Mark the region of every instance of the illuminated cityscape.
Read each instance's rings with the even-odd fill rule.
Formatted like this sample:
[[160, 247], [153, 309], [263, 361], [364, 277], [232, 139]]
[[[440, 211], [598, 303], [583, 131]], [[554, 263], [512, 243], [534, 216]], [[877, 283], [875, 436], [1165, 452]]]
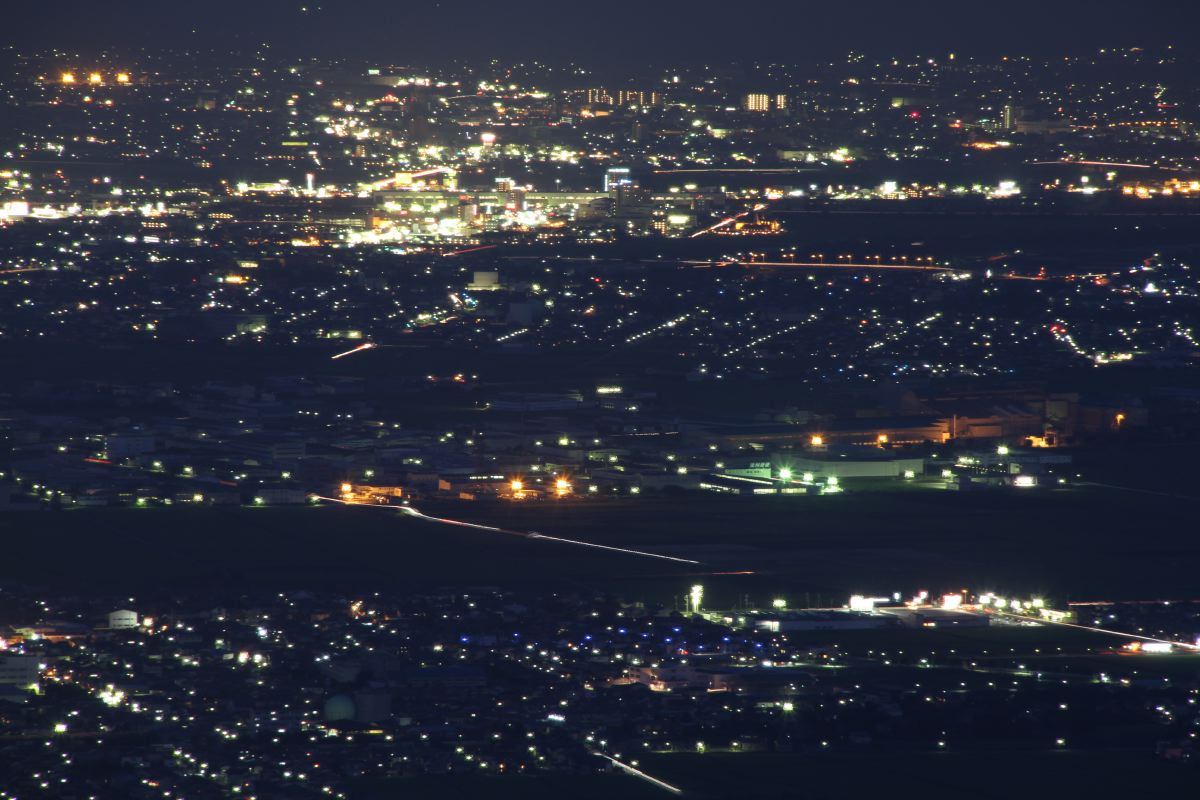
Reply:
[[1180, 795], [1194, 791], [1200, 724], [1200, 600], [1196, 593], [1194, 457], [1200, 434], [1200, 56], [1175, 40], [1200, 14], [1174, 3], [1120, 25], [1123, 6], [1065, 0], [1061, 12], [1014, 0], [988, 12], [937, 1], [921, 12], [866, 0], [827, 10], [769, 2], [751, 11], [703, 1], [584, 9], [518, 1], [507, 8], [263, 3], [106, 10], [68, 1], [63, 8], [22, 8], [0, 48], [0, 726], [0, 799], [522, 797], [860, 798], [947, 791], [979, 798]]

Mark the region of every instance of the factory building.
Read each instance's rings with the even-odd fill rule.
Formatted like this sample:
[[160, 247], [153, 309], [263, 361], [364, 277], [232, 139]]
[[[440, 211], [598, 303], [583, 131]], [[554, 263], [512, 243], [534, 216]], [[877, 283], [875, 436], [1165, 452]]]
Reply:
[[725, 617], [722, 621], [734, 626], [775, 633], [794, 631], [839, 630], [859, 630], [876, 629], [895, 625], [895, 620], [877, 614], [841, 609], [807, 609], [785, 610], [781, 609], [770, 611], [748, 611]]
[[108, 629], [116, 630], [125, 630], [137, 628], [138, 624], [138, 616], [137, 612], [130, 610], [119, 610], [111, 612], [107, 616]]
[[925, 461], [923, 457], [896, 455], [889, 450], [864, 447], [842, 447], [823, 450], [811, 450], [788, 458], [791, 473], [798, 476], [811, 473], [816, 479], [835, 477], [839, 479], [872, 478], [901, 478], [919, 475], [924, 472]]

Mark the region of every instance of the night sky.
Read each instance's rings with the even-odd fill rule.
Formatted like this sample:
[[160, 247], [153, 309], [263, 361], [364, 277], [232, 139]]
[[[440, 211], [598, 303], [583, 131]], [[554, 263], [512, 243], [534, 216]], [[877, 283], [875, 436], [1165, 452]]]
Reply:
[[1200, 25], [1200, 3], [1183, 0], [1021, 0], [978, 2], [974, 0], [766, 0], [754, 3], [701, 0], [562, 0], [558, 2], [445, 0], [416, 3], [397, 0], [211, 0], [204, 2], [157, 0], [58, 0], [52, 3], [7, 4], [0, 41], [22, 47], [54, 46], [87, 52], [134, 46], [191, 47], [244, 50], [263, 40], [288, 55], [368, 55], [397, 63], [458, 57], [541, 58], [599, 64], [615, 60], [642, 64], [667, 60], [717, 61], [722, 58], [801, 63], [839, 56], [850, 50], [875, 54], [1039, 54], [1088, 51], [1105, 46], [1185, 46]]

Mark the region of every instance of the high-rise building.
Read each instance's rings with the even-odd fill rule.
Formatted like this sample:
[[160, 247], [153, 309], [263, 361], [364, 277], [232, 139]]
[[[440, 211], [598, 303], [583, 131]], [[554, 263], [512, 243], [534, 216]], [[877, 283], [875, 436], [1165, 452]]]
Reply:
[[1015, 130], [1023, 115], [1021, 107], [1010, 103], [1004, 106], [1002, 112], [1002, 130], [1011, 131]]
[[649, 107], [662, 105], [662, 96], [659, 92], [636, 89], [621, 89], [614, 92], [603, 88], [586, 89], [586, 100], [589, 105], [604, 105], [624, 107]]
[[524, 187], [515, 187], [507, 192], [505, 198], [506, 202], [505, 206], [508, 211], [523, 211], [527, 209], [526, 192]]
[[619, 90], [617, 93], [617, 105], [622, 106], [628, 106], [649, 107], [661, 105], [662, 100], [659, 92], [639, 90]]
[[771, 104], [771, 100], [770, 95], [763, 93], [752, 93], [744, 96], [742, 106], [744, 110], [755, 112], [765, 112], [770, 110]]
[[15, 685], [24, 687], [38, 682], [43, 666], [38, 655], [9, 655], [0, 657], [0, 685]]
[[788, 108], [788, 95], [780, 93], [772, 94], [761, 93], [748, 93], [743, 97], [742, 104], [743, 110], [754, 112], [782, 111]]
[[650, 190], [639, 186], [635, 183], [631, 182], [615, 186], [609, 195], [613, 201], [613, 213], [618, 216], [649, 216], [651, 211], [652, 196]]
[[469, 196], [462, 196], [459, 200], [457, 215], [459, 221], [466, 225], [474, 224], [479, 214], [479, 209], [478, 204], [475, 199]]
[[604, 192], [610, 192], [618, 186], [633, 185], [630, 169], [621, 167], [616, 167], [607, 169], [604, 178]]

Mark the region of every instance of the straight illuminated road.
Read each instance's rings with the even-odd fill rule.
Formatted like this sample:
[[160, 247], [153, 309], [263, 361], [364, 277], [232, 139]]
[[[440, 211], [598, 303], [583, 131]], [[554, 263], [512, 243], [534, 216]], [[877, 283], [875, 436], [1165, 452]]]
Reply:
[[631, 765], [622, 762], [612, 757], [600, 752], [594, 752], [593, 755], [607, 760], [619, 769], [628, 774], [650, 783], [673, 794], [682, 795], [683, 791], [679, 788], [667, 783], [644, 772]]
[[377, 348], [376, 344], [368, 342], [358, 346], [350, 350], [336, 354], [331, 357], [331, 360], [336, 360], [367, 350]]
[[694, 565], [700, 565], [699, 561], [626, 548], [605, 545], [572, 539], [547, 535], [536, 532], [526, 532], [509, 530], [497, 527], [427, 515], [412, 506], [393, 506], [354, 502], [332, 497], [316, 496], [318, 500], [345, 505], [383, 509], [398, 511], [408, 516], [437, 524], [450, 525], [534, 540], [547, 541], [591, 548], [640, 557]]
[[751, 261], [726, 260], [722, 261], [685, 261], [679, 262], [689, 266], [706, 267], [720, 267], [731, 266], [773, 268], [817, 268], [832, 269], [891, 270], [934, 272], [955, 272], [955, 268], [942, 266], [929, 266], [910, 264], [831, 262], [769, 261]]
[[997, 611], [997, 615], [1009, 618], [1032, 622], [1045, 625], [1053, 625], [1121, 637], [1134, 641], [1168, 644], [1181, 649], [1200, 653], [1200, 645], [1103, 628], [1059, 621], [1045, 619], [1040, 617], [1032, 617], [1024, 615]]
[[750, 209], [729, 217], [725, 218], [711, 226], [692, 234], [689, 238], [694, 239], [716, 231], [750, 215], [766, 208], [766, 204], [760, 203], [754, 206]]

